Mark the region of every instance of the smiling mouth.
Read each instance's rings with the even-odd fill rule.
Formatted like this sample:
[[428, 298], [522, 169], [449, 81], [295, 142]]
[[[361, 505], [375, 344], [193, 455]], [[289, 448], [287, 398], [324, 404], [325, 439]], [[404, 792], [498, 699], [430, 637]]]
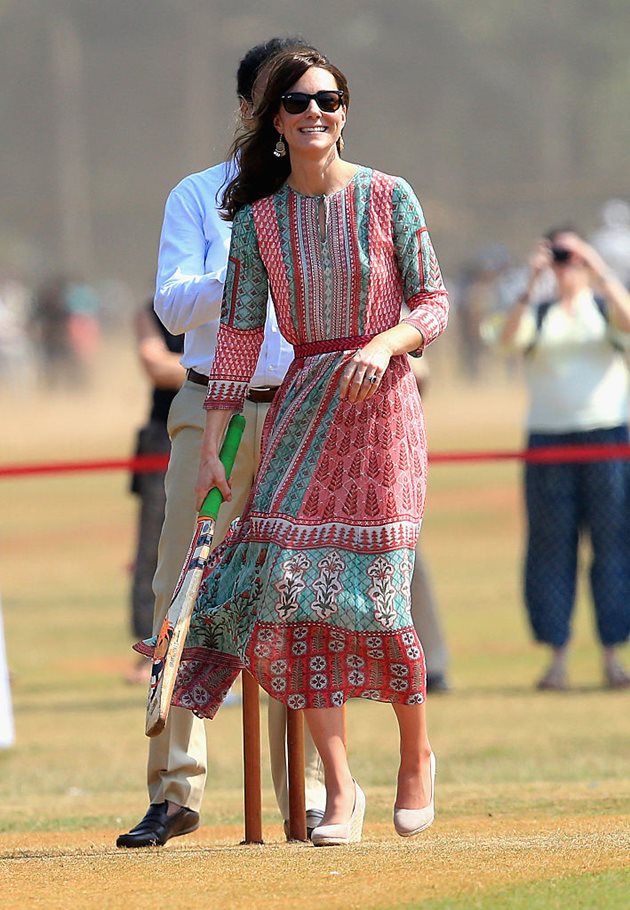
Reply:
[[299, 132], [306, 133], [322, 133], [327, 131], [327, 127], [321, 126], [317, 127], [311, 127], [301, 128]]

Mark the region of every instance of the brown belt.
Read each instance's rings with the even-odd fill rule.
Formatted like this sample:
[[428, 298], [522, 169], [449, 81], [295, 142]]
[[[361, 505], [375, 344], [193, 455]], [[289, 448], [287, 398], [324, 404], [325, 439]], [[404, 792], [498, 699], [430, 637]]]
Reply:
[[258, 388], [249, 388], [246, 398], [253, 403], [268, 403], [272, 402], [278, 390], [278, 387], [260, 387]]
[[201, 385], [207, 386], [208, 382], [208, 376], [197, 371], [189, 367], [186, 374], [186, 379], [196, 384]]
[[[278, 388], [279, 387], [264, 387], [262, 388], [250, 388], [247, 393], [247, 399], [254, 403], [269, 403], [273, 400]], [[186, 375], [187, 380], [200, 385], [207, 386], [208, 382], [208, 376], [193, 369], [189, 368]]]

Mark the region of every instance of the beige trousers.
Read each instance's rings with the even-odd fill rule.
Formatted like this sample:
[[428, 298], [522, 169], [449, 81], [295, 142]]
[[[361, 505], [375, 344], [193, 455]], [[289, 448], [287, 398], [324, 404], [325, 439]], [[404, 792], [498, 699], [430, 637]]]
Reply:
[[[159, 544], [157, 568], [153, 583], [155, 597], [154, 634], [159, 630], [167, 610], [196, 525], [195, 496], [194, 492], [205, 420], [203, 405], [206, 389], [202, 386], [186, 381], [174, 399], [169, 414], [168, 429], [172, 445], [169, 463], [165, 478], [166, 503], [165, 516]], [[166, 799], [199, 812], [207, 773], [207, 754], [204, 722], [185, 709], [172, 707], [164, 733], [150, 740], [147, 775], [150, 803], [160, 803]], [[269, 405], [245, 402], [246, 427], [231, 478], [233, 499], [221, 507], [215, 533], [214, 546], [222, 540], [231, 521], [241, 514], [249, 493], [258, 464], [262, 427]], [[286, 750], [286, 709], [279, 701], [269, 698], [268, 725], [272, 778], [279, 809], [285, 820], [289, 814]], [[305, 777], [307, 809], [324, 809], [326, 796], [323, 780], [323, 766], [309, 734], [305, 729]]]

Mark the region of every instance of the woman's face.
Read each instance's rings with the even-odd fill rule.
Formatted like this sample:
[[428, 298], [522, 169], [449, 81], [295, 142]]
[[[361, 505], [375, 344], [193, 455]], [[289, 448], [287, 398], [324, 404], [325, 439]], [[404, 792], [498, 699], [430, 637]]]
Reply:
[[[306, 157], [320, 157], [324, 153], [335, 148], [346, 120], [346, 110], [342, 104], [335, 112], [320, 111], [315, 99], [311, 99], [305, 111], [298, 114], [289, 114], [281, 104], [273, 122], [276, 130], [283, 135], [293, 157], [302, 155]], [[288, 91], [312, 94], [321, 91], [337, 90], [338, 86], [334, 76], [326, 70], [318, 67], [310, 67]]]

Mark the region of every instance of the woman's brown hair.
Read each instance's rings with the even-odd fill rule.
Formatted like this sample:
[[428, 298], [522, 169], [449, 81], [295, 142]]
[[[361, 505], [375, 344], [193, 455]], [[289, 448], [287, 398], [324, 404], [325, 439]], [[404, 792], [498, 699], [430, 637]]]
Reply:
[[[335, 79], [338, 87], [344, 93], [343, 102], [345, 109], [349, 104], [349, 91], [346, 78], [327, 58], [314, 48], [298, 47], [278, 53], [262, 68], [256, 80], [253, 93], [254, 107], [251, 117], [245, 120], [230, 149], [230, 155], [238, 160], [238, 175], [226, 186], [221, 199], [222, 218], [232, 220], [237, 211], [245, 205], [273, 194], [285, 183], [291, 170], [290, 150], [284, 158], [274, 157], [273, 151], [279, 136], [272, 123], [281, 103], [281, 97], [312, 67], [324, 69], [331, 73]], [[336, 144], [340, 151], [340, 141]]]

